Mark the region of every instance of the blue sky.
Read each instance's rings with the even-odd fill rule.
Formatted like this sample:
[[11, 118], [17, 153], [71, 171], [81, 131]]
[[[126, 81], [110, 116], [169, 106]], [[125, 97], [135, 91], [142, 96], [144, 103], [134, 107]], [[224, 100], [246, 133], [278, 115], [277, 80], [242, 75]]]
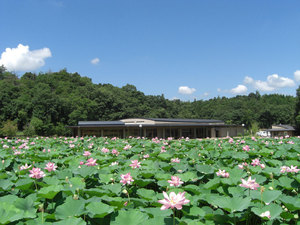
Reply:
[[128, 83], [134, 85], [146, 94], [157, 95], [164, 94], [168, 99], [178, 98], [184, 100], [207, 99], [219, 96], [233, 97], [238, 94], [248, 94], [257, 90], [262, 94], [276, 93], [294, 95], [300, 83], [300, 1], [243, 1], [163, 0], [60, 0], [0, 0], [0, 19], [1, 23], [0, 48], [0, 63], [20, 75], [27, 71], [39, 72], [56, 71], [66, 68], [68, 72], [77, 72], [83, 76], [91, 77], [94, 83], [109, 83], [121, 87]]

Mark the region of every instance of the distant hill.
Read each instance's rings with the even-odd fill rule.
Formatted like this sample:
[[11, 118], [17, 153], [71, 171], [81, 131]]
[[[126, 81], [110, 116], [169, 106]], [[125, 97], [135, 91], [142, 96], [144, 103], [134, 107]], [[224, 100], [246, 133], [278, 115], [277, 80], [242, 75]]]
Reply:
[[202, 100], [190, 102], [183, 102], [179, 100], [171, 100], [165, 99], [163, 95], [146, 95], [142, 92], [137, 90], [135, 86], [128, 84], [120, 88], [109, 84], [93, 84], [90, 78], [80, 76], [78, 73], [70, 73], [65, 70], [57, 72], [52, 72], [36, 74], [32, 73], [26, 73], [20, 78], [14, 74], [6, 71], [2, 66], [0, 73], [0, 125], [4, 126], [7, 121], [13, 121], [17, 124], [18, 130], [23, 131], [27, 134], [51, 135], [55, 134], [62, 135], [67, 134], [68, 130], [64, 125], [76, 125], [78, 120], [116, 120], [133, 117], [164, 118], [186, 118], [219, 119], [232, 124], [244, 124], [248, 127], [255, 123], [262, 127], [267, 128], [274, 124], [295, 124], [294, 120], [296, 97], [276, 94], [266, 95], [260, 95], [259, 92], [251, 93], [247, 96], [237, 96], [232, 98], [220, 97], [207, 100]]

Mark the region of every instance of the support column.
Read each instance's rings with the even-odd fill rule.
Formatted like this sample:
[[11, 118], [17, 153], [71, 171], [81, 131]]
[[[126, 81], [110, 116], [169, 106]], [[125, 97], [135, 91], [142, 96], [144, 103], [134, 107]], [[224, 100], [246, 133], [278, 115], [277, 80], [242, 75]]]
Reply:
[[214, 138], [216, 137], [216, 133], [215, 128], [211, 128], [211, 137]]

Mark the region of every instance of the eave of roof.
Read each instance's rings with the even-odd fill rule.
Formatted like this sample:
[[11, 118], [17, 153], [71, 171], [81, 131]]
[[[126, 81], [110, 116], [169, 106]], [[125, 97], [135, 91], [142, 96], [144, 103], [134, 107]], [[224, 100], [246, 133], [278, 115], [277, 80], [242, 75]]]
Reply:
[[282, 131], [295, 131], [294, 127], [293, 129], [269, 129], [265, 131], [267, 131], [271, 132]]
[[95, 125], [125, 125], [125, 123], [121, 121], [79, 121], [78, 124], [78, 126]]
[[[235, 125], [217, 124], [193, 124], [189, 123], [191, 124], [143, 124], [142, 127], [152, 127], [150, 128], [159, 127], [175, 127], [173, 128], [180, 127], [241, 127], [243, 126]], [[101, 127], [105, 128], [109, 127], [116, 128], [121, 128], [134, 127], [139, 128], [139, 124], [130, 124], [124, 125], [126, 124], [121, 125], [117, 124], [92, 124], [88, 125], [82, 125], [72, 126], [68, 126], [66, 127], [73, 128], [101, 128]]]
[[159, 122], [185, 122], [190, 123], [188, 122], [201, 123], [222, 123], [224, 122], [220, 120], [206, 119], [184, 119], [178, 118], [180, 119], [166, 118], [149, 118], [149, 120], [151, 120]]

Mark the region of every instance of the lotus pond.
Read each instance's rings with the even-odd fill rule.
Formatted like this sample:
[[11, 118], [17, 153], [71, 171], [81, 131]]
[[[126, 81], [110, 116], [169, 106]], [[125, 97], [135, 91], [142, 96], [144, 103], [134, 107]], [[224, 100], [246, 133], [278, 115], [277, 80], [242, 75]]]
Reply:
[[257, 139], [253, 137], [245, 138], [205, 139], [199, 140], [189, 139], [171, 140], [132, 138], [126, 139], [86, 137], [69, 138], [61, 137], [38, 137], [21, 139], [0, 138], [0, 224], [35, 225], [47, 224], [76, 225], [88, 224], [92, 225], [103, 224], [121, 225], [148, 224], [190, 224], [299, 224], [300, 196], [300, 176], [299, 172], [300, 139], [296, 137]]

